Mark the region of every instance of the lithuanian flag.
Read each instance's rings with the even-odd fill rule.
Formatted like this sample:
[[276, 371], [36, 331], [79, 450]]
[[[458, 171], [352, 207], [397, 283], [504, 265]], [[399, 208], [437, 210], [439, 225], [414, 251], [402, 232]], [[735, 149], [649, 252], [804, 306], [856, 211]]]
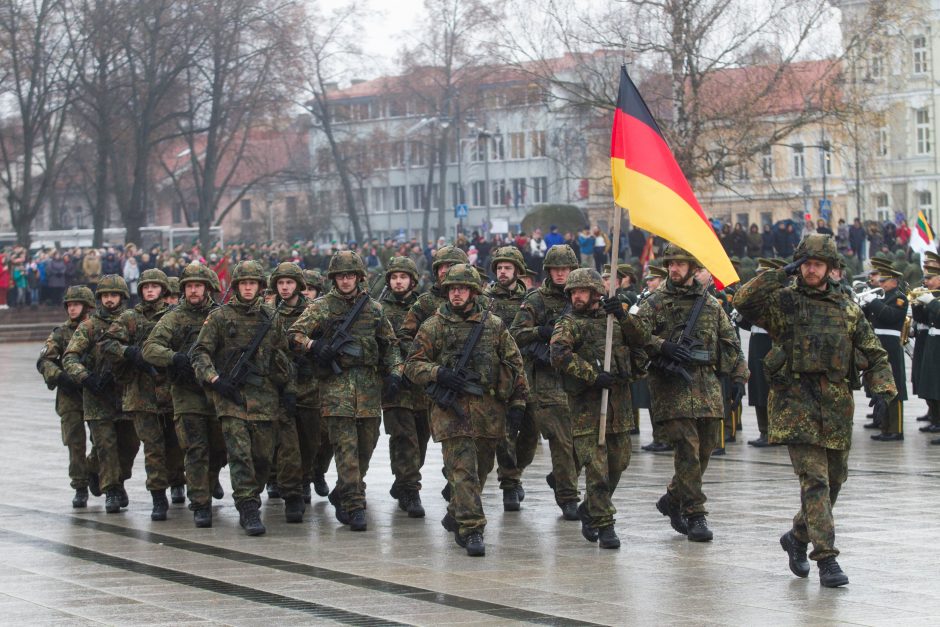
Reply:
[[936, 253], [935, 235], [931, 227], [923, 210], [918, 213], [909, 244], [913, 252], [921, 255], [921, 266], [923, 266], [924, 257], [923, 253], [928, 250]]
[[642, 97], [626, 72], [626, 68], [622, 66], [619, 91], [612, 132], [611, 161], [614, 201], [629, 211], [631, 224], [660, 236], [687, 250], [701, 262], [712, 274], [718, 288], [738, 282], [739, 278], [704, 212], [698, 202]]

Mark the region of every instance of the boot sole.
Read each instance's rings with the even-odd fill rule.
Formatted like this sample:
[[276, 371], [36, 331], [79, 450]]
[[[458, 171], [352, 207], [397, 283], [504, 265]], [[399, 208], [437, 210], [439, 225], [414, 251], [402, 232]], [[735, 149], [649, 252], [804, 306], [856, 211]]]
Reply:
[[153, 514], [152, 512], [151, 516], [151, 520], [154, 521], [166, 521], [167, 519], [167, 514]]
[[262, 529], [247, 529], [245, 530], [247, 535], [252, 537], [257, 536], [263, 535], [267, 532], [265, 528], [260, 528]]
[[485, 547], [481, 549], [475, 549], [467, 548], [467, 555], [473, 557], [480, 557], [485, 556]]
[[87, 508], [87, 501], [85, 502], [77, 503], [73, 502], [71, 506], [75, 509]]
[[779, 543], [788, 556], [788, 564], [789, 568], [794, 575], [800, 578], [805, 578], [809, 576], [810, 572], [809, 563], [806, 564], [805, 570], [798, 568], [798, 563], [789, 557], [790, 555], [790, 543], [787, 539], [787, 534], [781, 536]]
[[622, 543], [618, 540], [619, 541], [605, 543], [603, 542], [599, 543], [600, 548], [607, 549], [619, 549]]
[[212, 526], [212, 520], [205, 522], [194, 522], [196, 528], [211, 528]]
[[837, 588], [848, 584], [850, 582], [846, 576], [838, 580], [826, 583], [824, 583], [821, 579], [820, 584], [822, 587], [833, 588]]
[[287, 523], [303, 523], [303, 514], [286, 514], [285, 519]]
[[424, 518], [426, 514], [424, 510], [423, 509], [419, 511], [417, 510], [411, 511], [410, 509], [408, 512], [408, 517], [417, 519], [420, 518]]
[[664, 516], [669, 518], [671, 527], [678, 533], [682, 535], [688, 536], [688, 530], [680, 528], [674, 520], [670, 512], [668, 511], [664, 511], [664, 508], [660, 505], [660, 501], [657, 501], [656, 505], [656, 509]]
[[713, 539], [713, 534], [709, 534], [708, 536], [700, 536], [694, 537], [691, 535], [688, 536], [688, 540], [691, 542], [699, 542], [697, 543], [711, 542]]
[[367, 523], [360, 524], [362, 525], [356, 524], [357, 525], [350, 524], [350, 530], [353, 531], [358, 532], [362, 532], [367, 531]]
[[503, 502], [504, 511], [509, 512], [516, 512], [520, 511], [521, 507], [518, 502]]

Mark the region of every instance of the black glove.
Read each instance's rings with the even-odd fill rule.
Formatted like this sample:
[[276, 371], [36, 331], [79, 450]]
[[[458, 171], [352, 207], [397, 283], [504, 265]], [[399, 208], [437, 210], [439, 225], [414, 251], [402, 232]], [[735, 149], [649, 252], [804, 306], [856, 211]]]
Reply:
[[55, 382], [58, 388], [67, 391], [76, 391], [81, 389], [81, 385], [77, 384], [67, 373], [63, 371], [58, 374]]
[[601, 371], [597, 376], [593, 385], [594, 389], [606, 388], [610, 389], [615, 381], [615, 379], [612, 374], [606, 371]]
[[888, 404], [893, 400], [893, 396], [877, 393], [872, 398], [868, 406], [873, 407], [873, 416], [875, 421], [882, 421], [887, 419], [888, 413]]
[[674, 361], [682, 363], [690, 363], [692, 358], [691, 353], [686, 347], [671, 341], [664, 341], [660, 349], [663, 355]]
[[327, 365], [335, 360], [336, 354], [331, 347], [329, 342], [326, 338], [322, 338], [315, 341], [310, 350], [317, 360], [321, 362], [323, 365]]
[[152, 374], [154, 368], [144, 359], [140, 348], [132, 345], [125, 348], [123, 352], [124, 358], [135, 366], [138, 370]]
[[297, 414], [297, 397], [295, 393], [284, 393], [281, 397], [281, 404], [289, 418], [295, 418]]
[[733, 382], [731, 388], [731, 394], [730, 398], [732, 406], [736, 408], [740, 405], [746, 391], [745, 385], [740, 382]]
[[605, 314], [612, 315], [619, 321], [624, 319], [627, 315], [627, 311], [623, 307], [623, 302], [618, 298], [605, 296], [600, 299]]
[[507, 424], [508, 434], [510, 438], [515, 439], [518, 435], [521, 428], [524, 417], [525, 410], [521, 407], [511, 407], [507, 413]]
[[192, 368], [190, 360], [188, 356], [183, 353], [177, 352], [172, 355], [172, 363], [173, 367], [180, 371], [191, 370]]
[[225, 378], [220, 376], [211, 386], [219, 395], [231, 401], [232, 402], [240, 405], [244, 403], [243, 398], [238, 388]]
[[385, 397], [388, 399], [393, 399], [397, 397], [402, 385], [402, 377], [395, 374], [391, 374], [384, 378], [385, 392]]
[[550, 341], [554, 330], [554, 326], [550, 325], [543, 325], [538, 327], [538, 333], [540, 338], [545, 341]]
[[799, 269], [802, 265], [809, 257], [803, 256], [796, 259], [783, 267], [783, 269], [788, 276], [794, 275], [798, 273]]
[[437, 382], [441, 385], [449, 389], [455, 390], [460, 390], [462, 387], [462, 381], [456, 370], [442, 366], [438, 368], [437, 378]]
[[82, 386], [94, 393], [99, 393], [102, 389], [104, 385], [104, 379], [93, 373], [87, 376], [82, 382]]

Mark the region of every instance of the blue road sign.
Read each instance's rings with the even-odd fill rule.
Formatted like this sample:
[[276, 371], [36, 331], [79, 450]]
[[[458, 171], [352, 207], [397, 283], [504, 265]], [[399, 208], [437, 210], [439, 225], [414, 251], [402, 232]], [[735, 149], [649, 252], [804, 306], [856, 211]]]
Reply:
[[455, 205], [455, 218], [459, 219], [468, 217], [468, 205], [463, 203]]

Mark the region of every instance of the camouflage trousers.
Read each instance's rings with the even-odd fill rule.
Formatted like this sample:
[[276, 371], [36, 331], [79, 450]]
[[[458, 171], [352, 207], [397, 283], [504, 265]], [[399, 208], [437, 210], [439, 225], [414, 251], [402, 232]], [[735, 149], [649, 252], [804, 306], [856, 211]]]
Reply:
[[328, 421], [321, 416], [318, 404], [315, 408], [301, 405], [298, 409], [298, 418], [296, 422], [303, 470], [303, 480], [305, 484], [311, 483], [316, 475], [324, 475], [328, 470], [333, 457], [333, 450], [329, 437]]
[[521, 485], [521, 477], [524, 469], [532, 463], [538, 442], [539, 433], [533, 413], [531, 409], [532, 405], [527, 405], [526, 410], [518, 436], [514, 439], [508, 436], [500, 442], [496, 452], [497, 466], [497, 476], [502, 490], [511, 489]]
[[496, 452], [500, 440], [482, 438], [457, 437], [441, 440], [445, 476], [449, 479], [451, 490], [451, 499], [447, 508], [448, 513], [456, 520], [459, 526], [459, 534], [463, 536], [472, 531], [483, 532], [486, 522], [481, 499], [481, 494], [487, 477], [494, 465]]
[[389, 436], [389, 450], [391, 470], [395, 478], [391, 491], [394, 498], [398, 498], [405, 493], [421, 491], [421, 469], [424, 465], [430, 434], [429, 417], [427, 409], [415, 410], [399, 407], [383, 408], [383, 419], [385, 431]]
[[356, 418], [345, 416], [327, 416], [329, 427], [329, 438], [334, 450], [337, 478], [335, 489], [344, 510], [350, 512], [364, 509], [366, 484], [364, 480], [367, 473], [374, 449], [378, 441], [380, 418]]
[[144, 447], [146, 477], [146, 487], [148, 491], [164, 491], [171, 486], [175, 487], [185, 485], [184, 466], [184, 457], [177, 436], [171, 414], [160, 414], [149, 412], [128, 412], [127, 415], [132, 418], [137, 435]]
[[184, 453], [184, 462], [187, 491], [190, 502], [189, 508], [193, 510], [211, 506], [211, 492], [220, 470], [227, 462], [226, 448], [219, 419], [213, 415], [189, 414], [179, 414], [174, 417], [178, 440]]
[[117, 420], [88, 420], [93, 444], [92, 454], [87, 461], [87, 472], [98, 474], [101, 488], [103, 492], [113, 488], [121, 487], [124, 481], [131, 478], [134, 460], [140, 447], [140, 443], [133, 422], [127, 419]]
[[801, 489], [801, 508], [793, 520], [793, 532], [798, 541], [813, 544], [813, 550], [809, 555], [810, 559], [819, 560], [838, 555], [839, 551], [834, 547], [835, 533], [832, 509], [835, 504], [842, 485], [846, 481], [848, 473], [847, 463], [849, 451], [829, 449], [809, 444], [788, 444], [788, 449], [794, 471], [799, 477]]
[[678, 503], [684, 516], [707, 515], [704, 505], [707, 499], [702, 490], [702, 478], [719, 438], [720, 418], [678, 418], [665, 421], [662, 426], [667, 443], [674, 445], [674, 465], [675, 473], [667, 488], [667, 492], [672, 500]]
[[82, 411], [67, 412], [60, 417], [62, 442], [68, 449], [69, 460], [68, 467], [68, 472], [70, 479], [70, 487], [77, 490], [88, 487], [88, 473], [86, 465], [86, 431]]
[[226, 448], [234, 499], [236, 506], [252, 500], [260, 505], [260, 495], [269, 474], [275, 443], [275, 427], [272, 421], [245, 420], [229, 416], [219, 416]]
[[631, 438], [629, 433], [607, 434], [605, 445], [599, 445], [597, 434], [574, 436], [574, 449], [578, 466], [585, 470], [585, 487], [584, 506], [590, 519], [590, 525], [597, 529], [603, 528], [614, 524], [616, 509], [612, 502], [612, 497], [624, 470], [628, 467], [631, 456]]
[[[566, 406], [554, 405], [542, 406], [536, 403], [532, 409], [536, 425], [543, 438], [548, 441], [552, 464], [552, 472], [555, 482], [555, 499], [558, 504], [579, 501], [578, 487], [578, 471], [576, 467], [573, 443], [571, 415]], [[535, 443], [531, 447], [534, 455]]]
[[279, 413], [279, 419], [275, 422], [276, 434], [274, 455], [267, 483], [277, 483], [282, 498], [302, 496], [304, 476], [298, 425], [300, 418], [289, 417], [282, 409]]

